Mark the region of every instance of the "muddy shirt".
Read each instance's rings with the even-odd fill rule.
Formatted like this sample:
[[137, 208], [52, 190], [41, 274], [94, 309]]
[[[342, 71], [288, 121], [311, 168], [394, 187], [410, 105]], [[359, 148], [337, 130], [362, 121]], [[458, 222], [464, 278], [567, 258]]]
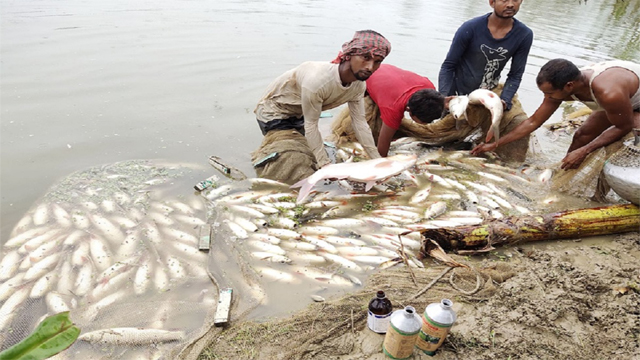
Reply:
[[524, 72], [528, 55], [533, 39], [533, 32], [526, 25], [514, 18], [513, 27], [503, 39], [494, 39], [488, 28], [488, 18], [491, 13], [482, 16], [471, 19], [460, 26], [455, 35], [445, 60], [440, 68], [438, 89], [444, 96], [457, 95], [466, 95], [479, 88], [492, 89], [499, 84], [500, 75], [507, 62], [511, 59], [510, 70], [507, 77], [501, 97], [507, 105], [507, 109], [511, 109], [511, 100], [518, 89]]
[[435, 89], [435, 87], [429, 79], [412, 72], [401, 69], [392, 65], [382, 64], [366, 82], [367, 86], [367, 91], [372, 99], [379, 108], [382, 121], [391, 128], [396, 130], [399, 129], [409, 98], [417, 91], [423, 89]]
[[254, 111], [258, 121], [268, 122], [272, 120], [304, 117], [305, 136], [313, 152], [320, 167], [331, 162], [324, 149], [322, 138], [318, 126], [319, 119], [321, 112], [348, 103], [353, 127], [358, 140], [372, 159], [380, 157], [374, 142], [372, 134], [364, 115], [364, 105], [363, 98], [366, 87], [365, 81], [355, 81], [343, 87], [338, 70], [339, 64], [324, 62], [306, 62], [286, 72], [277, 78], [271, 83]]

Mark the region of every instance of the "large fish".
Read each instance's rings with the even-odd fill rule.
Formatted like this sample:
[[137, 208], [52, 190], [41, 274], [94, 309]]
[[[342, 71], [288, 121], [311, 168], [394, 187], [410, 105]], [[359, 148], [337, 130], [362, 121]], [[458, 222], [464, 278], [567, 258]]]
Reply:
[[449, 110], [452, 115], [456, 121], [456, 130], [460, 130], [462, 124], [467, 118], [466, 114], [466, 110], [468, 106], [469, 102], [469, 97], [464, 95], [456, 96], [451, 99], [449, 103]]
[[362, 182], [366, 184], [365, 191], [369, 190], [378, 182], [400, 173], [410, 168], [416, 163], [417, 157], [414, 155], [401, 154], [388, 157], [358, 162], [331, 164], [320, 169], [310, 176], [292, 185], [291, 188], [301, 187], [297, 199], [297, 203], [301, 203], [309, 194], [316, 183], [324, 179], [346, 179], [354, 181]]
[[502, 101], [496, 93], [486, 89], [477, 89], [469, 94], [469, 104], [481, 104], [489, 110], [491, 114], [491, 125], [487, 133], [485, 141], [488, 142], [495, 136], [495, 141], [499, 140], [499, 128], [503, 113], [503, 106]]

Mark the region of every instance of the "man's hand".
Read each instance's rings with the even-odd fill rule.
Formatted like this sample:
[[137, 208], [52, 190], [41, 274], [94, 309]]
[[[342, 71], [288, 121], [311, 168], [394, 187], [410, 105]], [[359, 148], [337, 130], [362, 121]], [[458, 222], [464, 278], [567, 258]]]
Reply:
[[450, 101], [456, 96], [446, 96], [444, 102], [444, 110], [449, 111], [449, 105]]
[[477, 155], [486, 152], [495, 150], [497, 148], [497, 144], [496, 142], [493, 142], [489, 143], [482, 143], [478, 145], [473, 149], [471, 151], [471, 155]]
[[561, 168], [565, 170], [574, 169], [578, 168], [582, 163], [588, 154], [589, 153], [583, 149], [585, 148], [579, 148], [570, 152], [563, 158]]

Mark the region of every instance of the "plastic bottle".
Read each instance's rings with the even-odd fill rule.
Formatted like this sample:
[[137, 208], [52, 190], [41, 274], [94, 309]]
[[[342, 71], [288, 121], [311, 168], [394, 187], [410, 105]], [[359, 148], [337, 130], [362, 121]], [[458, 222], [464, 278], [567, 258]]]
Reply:
[[378, 291], [375, 298], [370, 301], [368, 307], [368, 311], [367, 326], [374, 332], [382, 334], [386, 333], [389, 323], [390, 317], [392, 313], [392, 304], [386, 297], [384, 291]]
[[426, 308], [422, 318], [422, 326], [415, 346], [428, 355], [433, 356], [436, 350], [440, 347], [456, 319], [456, 315], [452, 308], [453, 302], [448, 299], [444, 299], [439, 303], [435, 303], [429, 304]]
[[413, 353], [414, 347], [418, 338], [422, 323], [420, 316], [416, 313], [415, 308], [408, 306], [403, 309], [393, 312], [390, 319], [390, 324], [383, 343], [383, 353], [388, 357], [395, 359], [407, 359], [411, 357]]
[[212, 176], [198, 183], [194, 186], [194, 189], [198, 191], [202, 191], [207, 188], [213, 185], [217, 181], [220, 179], [215, 175]]

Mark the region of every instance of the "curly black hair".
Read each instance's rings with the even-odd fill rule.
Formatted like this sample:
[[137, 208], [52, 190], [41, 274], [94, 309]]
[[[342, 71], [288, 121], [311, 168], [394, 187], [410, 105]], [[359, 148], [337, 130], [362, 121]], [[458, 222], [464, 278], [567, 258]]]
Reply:
[[444, 101], [445, 99], [443, 95], [434, 89], [421, 89], [414, 93], [410, 98], [407, 105], [411, 114], [419, 119], [421, 123], [429, 123], [441, 117], [444, 107]]
[[581, 76], [581, 72], [576, 65], [569, 61], [564, 59], [554, 59], [547, 62], [540, 70], [536, 79], [537, 85], [539, 86], [546, 82], [550, 83], [554, 89], [559, 90], [563, 89], [568, 82], [576, 80]]

